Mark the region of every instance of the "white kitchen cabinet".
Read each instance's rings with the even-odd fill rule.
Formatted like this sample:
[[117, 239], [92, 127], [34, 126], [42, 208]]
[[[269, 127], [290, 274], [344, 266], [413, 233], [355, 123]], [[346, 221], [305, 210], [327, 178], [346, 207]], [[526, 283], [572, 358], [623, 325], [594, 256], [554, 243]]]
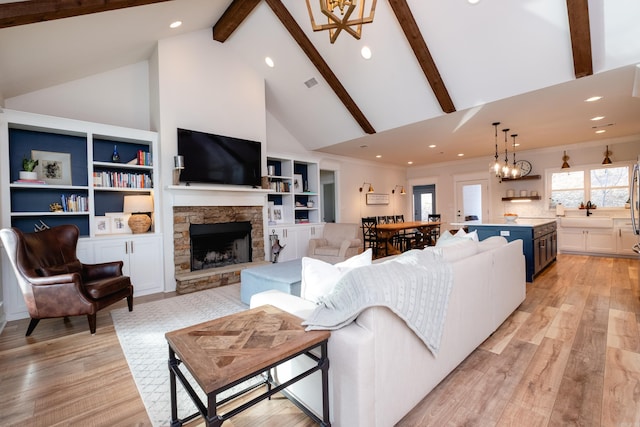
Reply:
[[134, 289], [134, 297], [163, 291], [164, 287], [162, 254], [162, 240], [161, 235], [153, 234], [127, 235], [120, 238], [93, 239], [93, 246], [94, 262], [99, 263], [119, 260], [123, 260], [123, 274], [130, 276]]
[[561, 252], [595, 253], [599, 254], [612, 254], [616, 253], [616, 235], [613, 228], [561, 228], [558, 229], [558, 247]]
[[616, 237], [617, 253], [621, 255], [626, 255], [637, 256], [638, 254], [633, 251], [632, 247], [638, 243], [638, 236], [634, 235], [632, 224], [630, 219], [614, 219], [614, 225]]

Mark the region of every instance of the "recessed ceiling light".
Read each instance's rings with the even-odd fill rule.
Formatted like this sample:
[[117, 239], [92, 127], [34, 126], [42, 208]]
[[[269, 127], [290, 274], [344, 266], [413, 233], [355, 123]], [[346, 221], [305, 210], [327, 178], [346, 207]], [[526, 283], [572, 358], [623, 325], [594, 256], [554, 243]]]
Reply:
[[590, 119], [592, 121], [596, 121], [601, 120], [605, 118], [605, 116], [597, 116]]
[[479, 3], [480, 0], [467, 0], [469, 4], [474, 5], [478, 3]]
[[597, 134], [601, 134], [607, 132], [605, 131], [607, 130], [601, 129], [594, 132]]
[[458, 153], [457, 156], [459, 157], [463, 157], [464, 155], [464, 153]]
[[407, 164], [412, 165], [413, 163], [413, 161], [408, 161]]
[[432, 144], [427, 147], [431, 148], [435, 148], [437, 146], [434, 144]]
[[383, 156], [379, 154], [375, 156], [377, 157], [375, 158], [380, 158]]
[[594, 102], [599, 100], [602, 99], [602, 96], [595, 96], [588, 98], [584, 101], [587, 102]]
[[176, 21], [175, 21], [170, 24], [170, 28], [174, 29], [180, 27], [182, 25], [182, 21], [178, 21], [180, 20]]
[[361, 50], [361, 56], [365, 59], [369, 59], [372, 57], [372, 53], [370, 48], [368, 46], [364, 46]]
[[272, 68], [276, 65], [275, 64], [272, 58], [268, 57], [265, 57], [265, 62], [268, 67]]

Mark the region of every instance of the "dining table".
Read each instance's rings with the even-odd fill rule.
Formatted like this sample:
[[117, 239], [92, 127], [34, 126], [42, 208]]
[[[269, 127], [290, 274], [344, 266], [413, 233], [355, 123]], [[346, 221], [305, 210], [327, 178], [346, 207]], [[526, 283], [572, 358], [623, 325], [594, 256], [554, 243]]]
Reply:
[[400, 231], [414, 229], [421, 233], [422, 236], [429, 236], [432, 229], [441, 225], [441, 222], [431, 221], [408, 221], [406, 222], [402, 222], [383, 224], [378, 224], [376, 227], [376, 233], [377, 237], [385, 251], [384, 255], [392, 255], [401, 253], [401, 251], [393, 245], [392, 241], [394, 236], [399, 235]]

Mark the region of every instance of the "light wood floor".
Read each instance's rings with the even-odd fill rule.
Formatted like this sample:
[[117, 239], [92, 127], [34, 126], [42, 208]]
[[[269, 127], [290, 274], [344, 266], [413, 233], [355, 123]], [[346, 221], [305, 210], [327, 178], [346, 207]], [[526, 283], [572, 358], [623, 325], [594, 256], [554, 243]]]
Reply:
[[[525, 426], [640, 426], [640, 284], [638, 276], [639, 260], [560, 255], [558, 261], [528, 286], [526, 300], [499, 330], [471, 355], [397, 425], [404, 426], [484, 426], [502, 425]], [[28, 320], [9, 322], [0, 339], [0, 426], [146, 426], [150, 424], [123, 355], [108, 312], [99, 313], [97, 335], [89, 335], [86, 317], [42, 320], [30, 338], [24, 338]], [[253, 426], [304, 427], [314, 425], [284, 398], [263, 402], [225, 425], [230, 427]], [[172, 295], [137, 298], [139, 303]]]

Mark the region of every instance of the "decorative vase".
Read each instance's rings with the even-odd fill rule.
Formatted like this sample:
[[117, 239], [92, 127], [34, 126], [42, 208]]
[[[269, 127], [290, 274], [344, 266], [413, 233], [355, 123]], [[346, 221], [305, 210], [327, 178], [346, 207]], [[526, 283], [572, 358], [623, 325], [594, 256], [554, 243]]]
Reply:
[[22, 180], [37, 180], [37, 172], [33, 171], [20, 171], [19, 174], [19, 179]]
[[120, 157], [119, 153], [117, 149], [117, 145], [114, 145], [114, 149], [112, 155], [112, 162], [118, 163], [119, 161], [120, 163]]

